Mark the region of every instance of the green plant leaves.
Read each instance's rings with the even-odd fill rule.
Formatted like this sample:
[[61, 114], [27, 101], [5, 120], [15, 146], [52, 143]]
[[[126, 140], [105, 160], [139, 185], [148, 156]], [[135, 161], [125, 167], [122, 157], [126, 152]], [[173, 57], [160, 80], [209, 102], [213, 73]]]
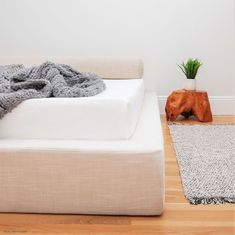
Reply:
[[188, 79], [195, 79], [195, 78], [197, 74], [198, 70], [202, 64], [198, 59], [193, 59], [189, 58], [185, 65], [184, 61], [181, 65], [178, 65], [179, 67], [185, 75], [187, 78]]

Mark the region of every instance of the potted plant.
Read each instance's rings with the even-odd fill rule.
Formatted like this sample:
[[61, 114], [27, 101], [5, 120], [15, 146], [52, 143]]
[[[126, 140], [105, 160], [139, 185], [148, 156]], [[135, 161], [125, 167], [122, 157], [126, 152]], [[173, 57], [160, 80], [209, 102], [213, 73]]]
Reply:
[[196, 90], [196, 82], [195, 78], [197, 74], [198, 70], [202, 64], [198, 59], [193, 59], [189, 58], [185, 65], [184, 61], [181, 65], [178, 65], [185, 75], [187, 79], [186, 79], [185, 83], [185, 87], [183, 87], [187, 90]]

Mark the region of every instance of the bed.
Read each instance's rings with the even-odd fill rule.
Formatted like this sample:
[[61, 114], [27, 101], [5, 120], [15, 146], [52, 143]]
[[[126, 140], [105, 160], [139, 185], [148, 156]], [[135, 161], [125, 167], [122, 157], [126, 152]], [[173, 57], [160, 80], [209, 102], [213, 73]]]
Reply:
[[[78, 65], [79, 69], [86, 71], [91, 70], [106, 78], [107, 90], [96, 97], [69, 99], [32, 100], [24, 102], [11, 113], [6, 116], [0, 123], [0, 212], [54, 213], [85, 214], [130, 215], [158, 215], [162, 213], [164, 205], [164, 153], [162, 131], [156, 93], [144, 91], [143, 78], [142, 80], [143, 66], [141, 60], [134, 58], [99, 58], [84, 58], [56, 59], [65, 63]], [[57, 107], [58, 113], [67, 108], [66, 113], [71, 111], [69, 119], [65, 114], [51, 124], [46, 121], [38, 128], [34, 122], [37, 118], [37, 110], [47, 109], [47, 118], [53, 116], [55, 111], [50, 113], [51, 108]], [[83, 125], [93, 122], [93, 118], [98, 121], [93, 126], [94, 132], [86, 126], [78, 126], [73, 130], [67, 126], [63, 122], [81, 120], [85, 119]], [[20, 58], [0, 58], [0, 64], [13, 63]], [[64, 126], [63, 131], [59, 131], [56, 127], [61, 121]], [[15, 122], [21, 125], [18, 131], [11, 127]], [[90, 115], [80, 117], [85, 112]], [[31, 127], [27, 129], [27, 123]], [[93, 110], [96, 105], [97, 111]]]

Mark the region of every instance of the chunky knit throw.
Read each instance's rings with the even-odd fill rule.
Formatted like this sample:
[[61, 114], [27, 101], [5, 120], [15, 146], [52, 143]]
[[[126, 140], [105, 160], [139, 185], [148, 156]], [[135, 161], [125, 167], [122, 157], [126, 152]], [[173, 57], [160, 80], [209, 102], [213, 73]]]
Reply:
[[68, 65], [51, 63], [52, 62], [46, 62], [40, 65], [26, 68], [22, 65], [12, 65], [0, 66], [0, 119], [23, 101], [28, 99], [37, 98], [60, 97], [84, 97], [93, 96], [101, 92], [105, 89], [105, 85], [102, 79], [94, 73], [82, 73], [75, 70]]

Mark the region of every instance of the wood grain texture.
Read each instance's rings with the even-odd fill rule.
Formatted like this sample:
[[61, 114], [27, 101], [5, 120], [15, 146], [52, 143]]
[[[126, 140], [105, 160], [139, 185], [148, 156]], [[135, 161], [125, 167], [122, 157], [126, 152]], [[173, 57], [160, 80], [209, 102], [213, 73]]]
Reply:
[[[27, 234], [32, 234], [36, 235], [43, 234], [78, 234], [91, 235], [95, 234], [100, 235], [134, 234], [138, 235], [175, 234], [216, 234], [220, 235], [227, 234], [235, 234], [235, 229], [234, 216], [235, 210], [234, 205], [230, 204], [218, 205], [190, 205], [185, 198], [182, 190], [181, 181], [173, 147], [167, 124], [163, 115], [162, 123], [165, 141], [166, 163], [166, 198], [165, 211], [162, 216], [152, 217], [110, 216], [67, 215], [19, 214], [10, 214], [4, 213], [0, 214], [0, 234], [10, 234], [14, 235]], [[235, 121], [234, 117], [214, 117], [213, 123], [231, 123]], [[186, 121], [186, 123], [199, 123], [191, 119]]]
[[188, 117], [194, 115], [199, 121], [204, 122], [211, 122], [212, 120], [212, 115], [209, 101], [208, 97], [207, 92], [203, 91], [194, 91], [182, 90], [179, 90], [172, 92], [170, 96], [167, 99], [165, 111], [166, 109], [166, 112], [167, 120], [174, 121], [180, 114], [186, 117]]

